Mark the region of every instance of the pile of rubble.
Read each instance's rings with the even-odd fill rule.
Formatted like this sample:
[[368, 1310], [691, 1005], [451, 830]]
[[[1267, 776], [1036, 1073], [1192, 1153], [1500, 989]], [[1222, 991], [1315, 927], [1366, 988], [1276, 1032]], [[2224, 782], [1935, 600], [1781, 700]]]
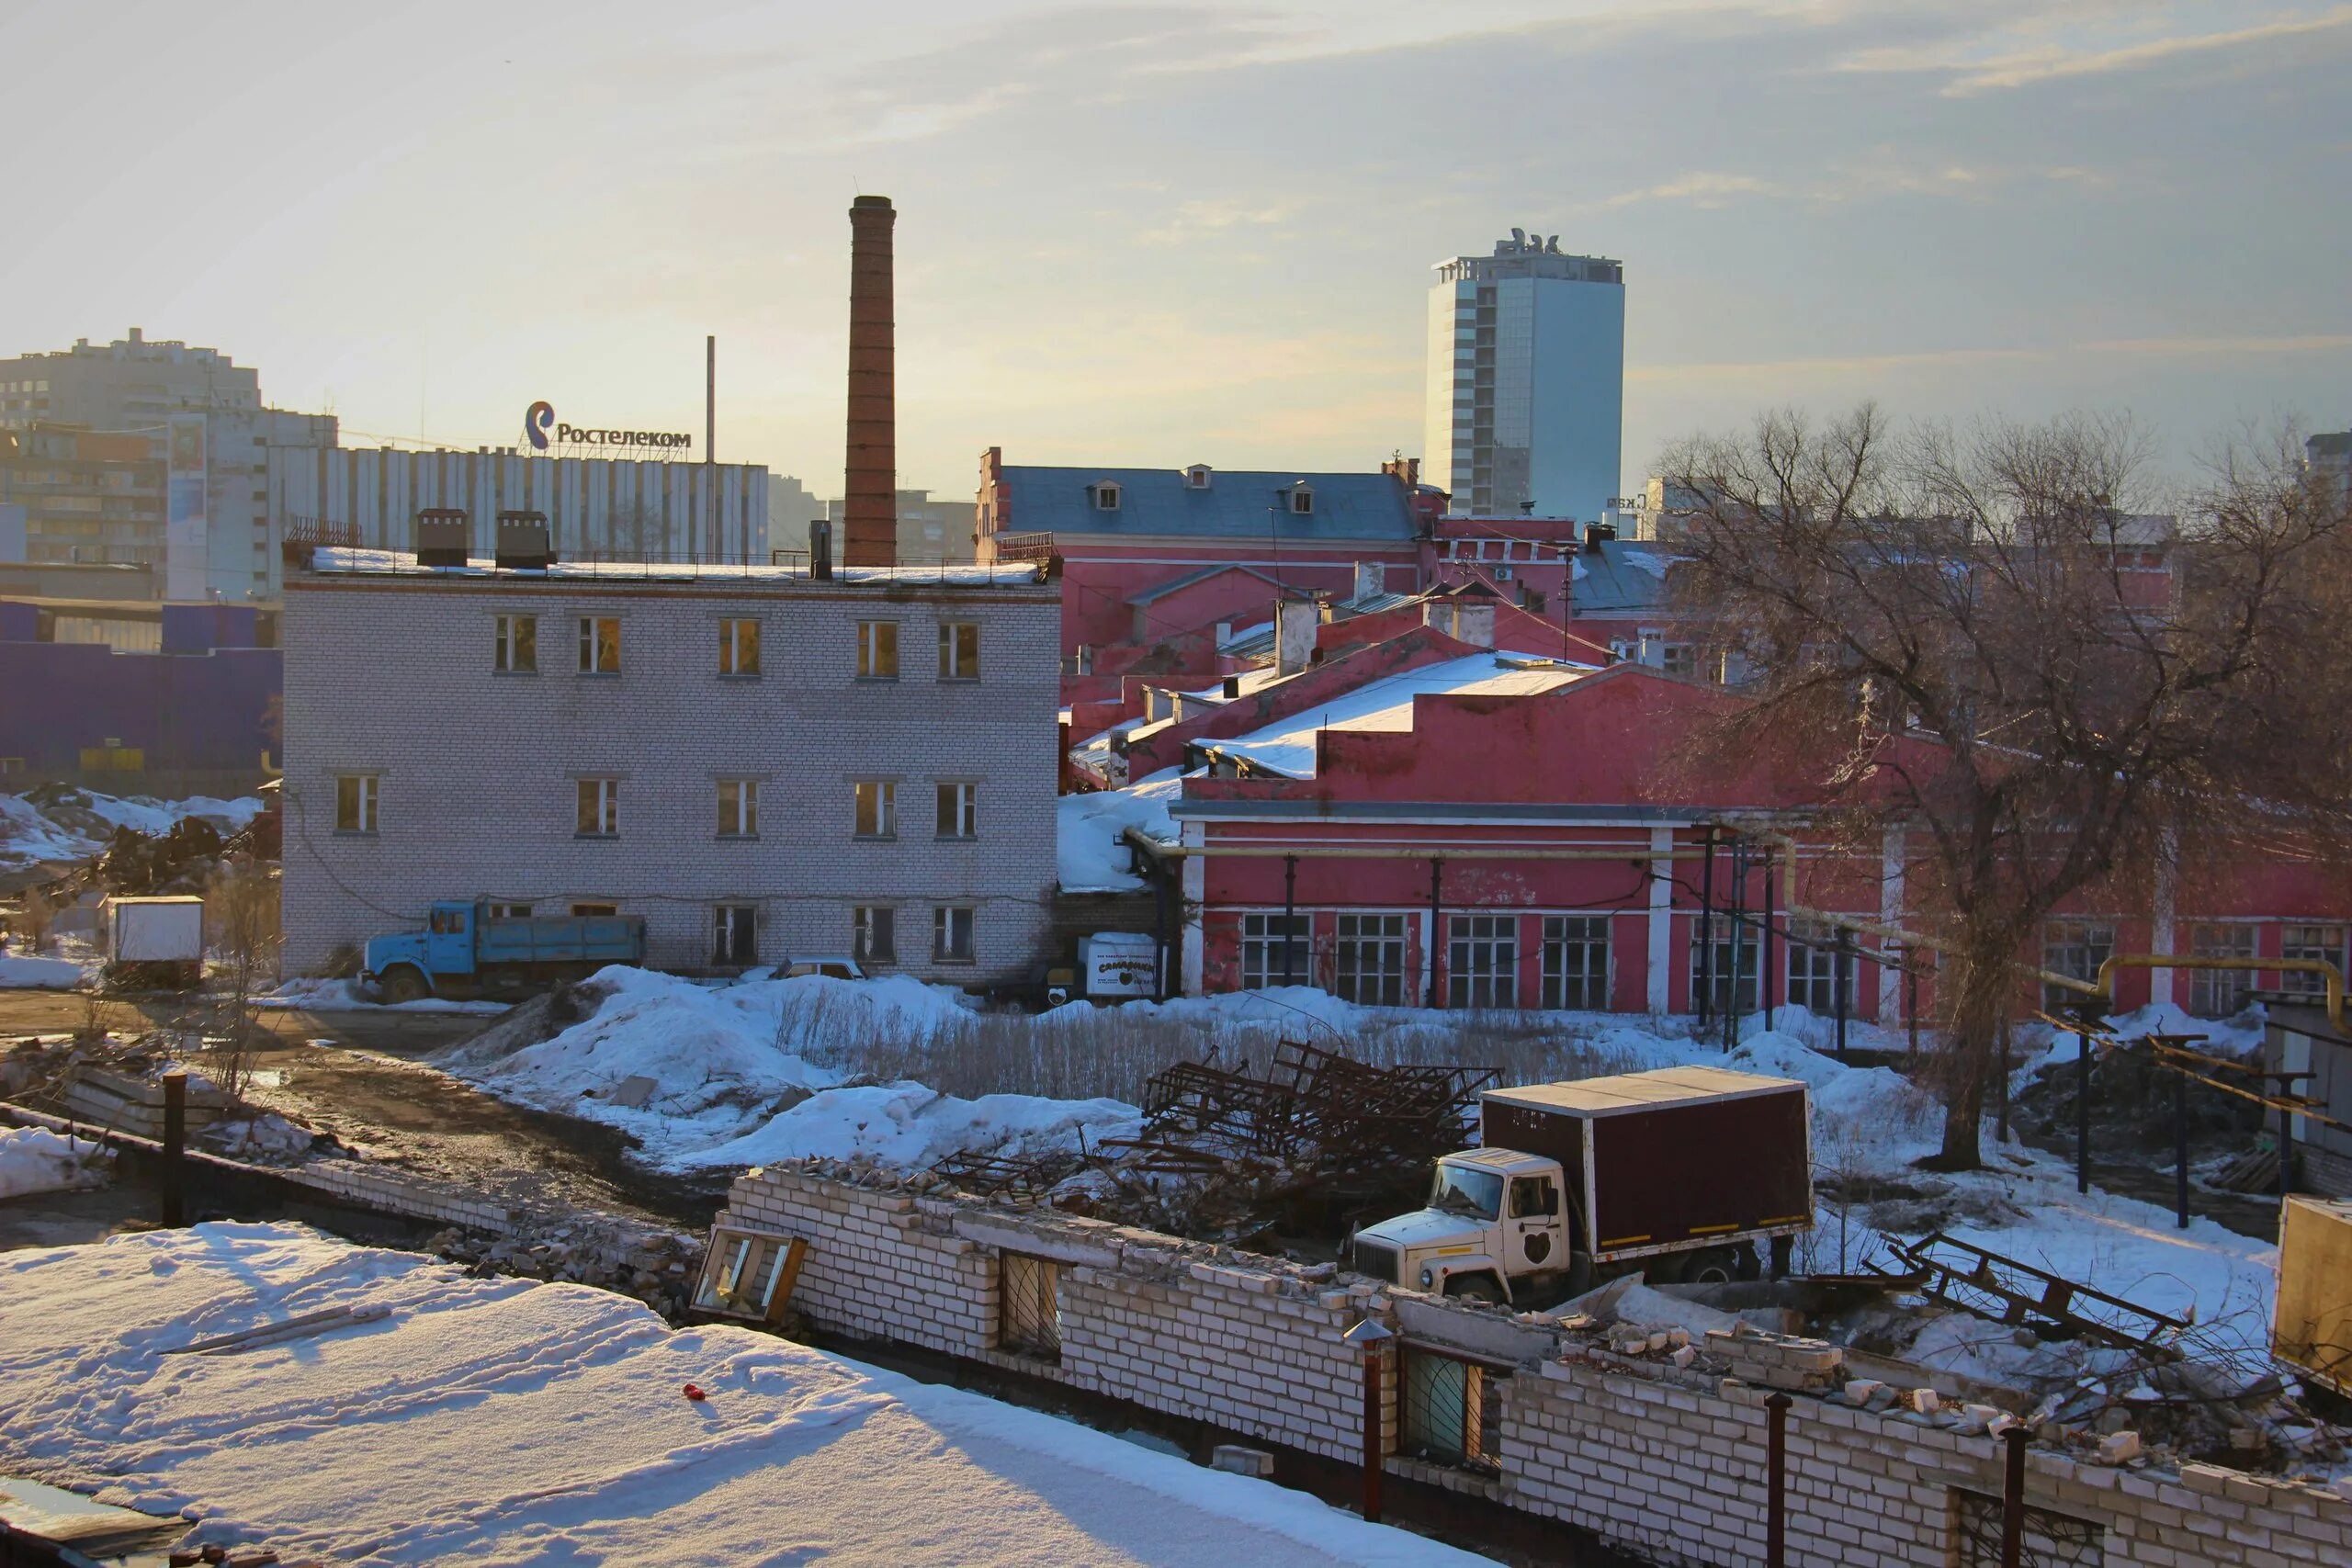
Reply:
[[684, 1234], [629, 1227], [620, 1224], [580, 1220], [503, 1235], [454, 1226], [427, 1238], [422, 1249], [466, 1266], [478, 1277], [503, 1275], [543, 1280], [578, 1282], [636, 1297], [672, 1323], [684, 1320], [702, 1257], [702, 1238]]
[[1005, 1202], [1035, 1202], [1168, 1233], [1265, 1248], [1303, 1209], [1317, 1211], [1306, 1228], [1336, 1231], [1339, 1214], [1416, 1190], [1435, 1156], [1463, 1145], [1480, 1091], [1500, 1081], [1498, 1070], [1434, 1065], [1378, 1066], [1305, 1043], [1283, 1040], [1262, 1075], [1218, 1066], [1214, 1057], [1172, 1066], [1150, 1079], [1145, 1098], [1146, 1124], [1138, 1135], [1073, 1153], [1012, 1160], [966, 1150], [937, 1163], [931, 1175], [957, 1190]]

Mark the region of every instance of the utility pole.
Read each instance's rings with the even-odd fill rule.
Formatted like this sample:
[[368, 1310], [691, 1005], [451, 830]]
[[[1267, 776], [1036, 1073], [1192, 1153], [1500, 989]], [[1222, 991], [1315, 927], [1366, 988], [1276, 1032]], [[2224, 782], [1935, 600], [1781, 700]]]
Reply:
[[714, 560], [722, 555], [718, 507], [715, 444], [716, 354], [716, 334], [707, 334], [707, 338], [706, 436], [704, 457], [707, 547]]

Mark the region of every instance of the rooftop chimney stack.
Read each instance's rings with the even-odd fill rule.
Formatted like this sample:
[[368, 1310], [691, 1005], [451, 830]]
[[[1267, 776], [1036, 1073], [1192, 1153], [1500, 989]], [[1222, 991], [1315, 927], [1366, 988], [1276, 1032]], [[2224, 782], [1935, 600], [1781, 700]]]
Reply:
[[849, 211], [853, 231], [847, 397], [847, 443], [841, 562], [849, 568], [895, 565], [896, 522], [893, 282], [892, 233], [896, 214], [888, 197], [858, 196]]

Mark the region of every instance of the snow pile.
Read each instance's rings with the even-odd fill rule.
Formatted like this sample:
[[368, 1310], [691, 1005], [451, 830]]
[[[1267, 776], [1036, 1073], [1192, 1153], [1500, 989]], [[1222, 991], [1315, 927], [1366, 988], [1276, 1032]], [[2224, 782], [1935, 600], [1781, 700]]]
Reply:
[[[839, 1086], [844, 1075], [831, 1065], [855, 1041], [883, 1036], [919, 1043], [935, 1038], [973, 1016], [962, 994], [900, 976], [856, 983], [816, 976], [714, 986], [629, 967], [613, 965], [574, 989], [572, 998], [594, 1005], [594, 1013], [545, 1039], [519, 1041], [500, 1028], [442, 1053], [434, 1065], [503, 1098], [611, 1124], [639, 1139], [641, 1157], [662, 1168], [684, 1169], [726, 1163], [715, 1151], [737, 1142], [811, 1093]], [[630, 1078], [650, 1079], [655, 1087], [639, 1104], [621, 1092]], [[806, 1116], [778, 1139], [822, 1138]], [[854, 1122], [866, 1108], [843, 1103], [840, 1113]], [[785, 1156], [773, 1153], [741, 1156], [743, 1164]]]
[[0, 989], [73, 989], [81, 984], [84, 976], [84, 964], [72, 959], [22, 955], [0, 953]]
[[1069, 795], [1057, 799], [1057, 874], [1064, 893], [1137, 891], [1146, 886], [1143, 878], [1128, 868], [1134, 852], [1120, 839], [1130, 827], [1152, 838], [1173, 842], [1178, 836], [1168, 807], [1182, 792], [1177, 769], [1163, 769], [1120, 790]]
[[[1439, 1568], [1484, 1561], [1405, 1532], [1366, 1524], [1306, 1495], [1206, 1469], [1059, 1418], [895, 1375], [745, 1328], [671, 1330], [638, 1302], [587, 1287], [476, 1279], [419, 1257], [346, 1247], [295, 1226], [210, 1224], [0, 1257], [0, 1382], [10, 1395], [0, 1450], [6, 1467], [98, 1491], [100, 1500], [199, 1520], [186, 1544], [266, 1545], [286, 1558], [378, 1563], [762, 1562], [789, 1560], [903, 1565], [1093, 1563]], [[232, 1355], [160, 1355], [159, 1351], [330, 1307], [365, 1308], [373, 1320]]]
[[232, 1158], [256, 1163], [278, 1165], [300, 1163], [311, 1151], [317, 1136], [308, 1129], [292, 1122], [276, 1111], [263, 1111], [254, 1115], [214, 1122], [198, 1134], [199, 1143]]
[[201, 795], [169, 802], [144, 796], [118, 797], [96, 792], [51, 785], [23, 795], [0, 794], [0, 870], [15, 870], [40, 863], [70, 863], [92, 857], [103, 851], [119, 826], [151, 834], [165, 833], [183, 818], [201, 818], [226, 833], [241, 830], [263, 809], [263, 802], [252, 797], [226, 800]]
[[306, 977], [288, 979], [270, 993], [254, 998], [254, 1007], [318, 1012], [360, 1010], [390, 1010], [491, 1015], [507, 1011], [507, 1003], [486, 1000], [458, 1000], [428, 996], [411, 1002], [385, 1003], [367, 999], [354, 980]]
[[1059, 1100], [1027, 1095], [990, 1094], [971, 1100], [944, 1095], [917, 1083], [832, 1089], [817, 1093], [740, 1138], [675, 1161], [685, 1168], [726, 1168], [781, 1162], [812, 1156], [846, 1160], [862, 1158], [907, 1168], [924, 1168], [961, 1150], [1021, 1158], [1098, 1145], [1106, 1137], [1131, 1137], [1141, 1129], [1141, 1114], [1136, 1107], [1115, 1100]]
[[0, 1127], [0, 1199], [104, 1184], [107, 1157], [102, 1146], [91, 1141], [73, 1139], [42, 1127]]

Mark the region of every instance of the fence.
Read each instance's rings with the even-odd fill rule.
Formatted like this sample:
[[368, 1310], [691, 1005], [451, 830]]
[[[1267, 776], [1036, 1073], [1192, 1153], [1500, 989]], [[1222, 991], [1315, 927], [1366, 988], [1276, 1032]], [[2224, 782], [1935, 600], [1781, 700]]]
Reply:
[[[1378, 1425], [1383, 1470], [1500, 1507], [1566, 1522], [1663, 1563], [1730, 1564], [1766, 1561], [1768, 1399], [1787, 1397], [1785, 1562], [1820, 1568], [1860, 1562], [1988, 1568], [1985, 1499], [1998, 1511], [2010, 1477], [1994, 1412], [1917, 1409], [1848, 1375], [1837, 1348], [1770, 1336], [1718, 1336], [1670, 1349], [1337, 1273], [1049, 1212], [1000, 1209], [960, 1195], [887, 1188], [844, 1166], [812, 1164], [751, 1171], [735, 1182], [718, 1230], [805, 1238], [808, 1251], [792, 1304], [818, 1329], [844, 1337], [913, 1345], [1214, 1426], [1285, 1452], [1356, 1461], [1365, 1431], [1363, 1362], [1340, 1336], [1364, 1318], [1393, 1331], [1388, 1351], [1422, 1381], [1384, 1376]], [[2321, 1486], [2203, 1466], [2126, 1468], [2037, 1445], [2018, 1469], [2026, 1543], [2043, 1562], [2178, 1567], [2343, 1561], [2352, 1547], [2352, 1498]], [[1419, 1357], [1475, 1365], [1477, 1379], [1412, 1366]], [[1053, 1351], [1042, 1350], [1048, 1291]]]

